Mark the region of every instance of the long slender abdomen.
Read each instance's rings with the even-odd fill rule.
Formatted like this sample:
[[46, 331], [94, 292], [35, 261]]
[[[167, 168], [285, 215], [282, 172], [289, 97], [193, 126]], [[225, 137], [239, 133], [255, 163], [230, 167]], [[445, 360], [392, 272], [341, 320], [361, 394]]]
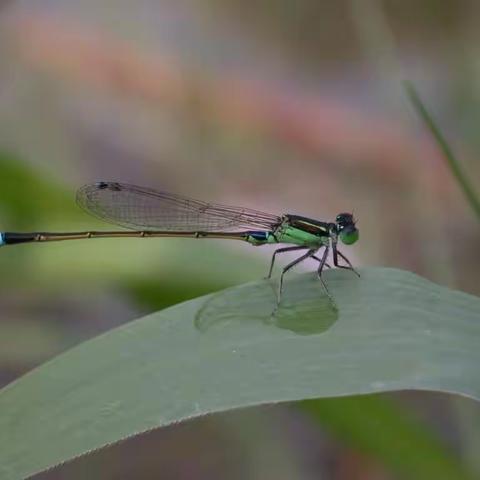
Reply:
[[200, 239], [204, 238], [223, 239], [238, 240], [249, 241], [254, 244], [263, 243], [262, 241], [265, 237], [259, 237], [255, 239], [249, 240], [249, 231], [230, 232], [174, 231], [126, 231], [94, 231], [72, 232], [32, 232], [26, 233], [4, 232], [0, 232], [0, 246], [18, 244], [32, 242], [50, 242], [57, 241], [102, 238], [159, 238], [164, 237], [169, 238], [191, 238]]

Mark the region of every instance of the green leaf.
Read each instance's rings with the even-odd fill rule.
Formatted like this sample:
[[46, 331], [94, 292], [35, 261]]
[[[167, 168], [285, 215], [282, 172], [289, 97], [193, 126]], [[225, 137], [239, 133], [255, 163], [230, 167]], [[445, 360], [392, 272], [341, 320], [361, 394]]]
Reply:
[[266, 281], [250, 283], [178, 305], [126, 325], [85, 343], [54, 359], [0, 391], [0, 479], [18, 479], [43, 470], [98, 448], [151, 429], [208, 413], [267, 403], [407, 389], [420, 389], [452, 392], [480, 399], [480, 379], [478, 372], [480, 357], [480, 299], [439, 286], [410, 273], [391, 269], [370, 268], [362, 270], [360, 279], [346, 271], [334, 270], [327, 272], [326, 280], [339, 308], [332, 308], [315, 275], [292, 275], [286, 283], [285, 297], [275, 317], [271, 316], [275, 301], [275, 285]]

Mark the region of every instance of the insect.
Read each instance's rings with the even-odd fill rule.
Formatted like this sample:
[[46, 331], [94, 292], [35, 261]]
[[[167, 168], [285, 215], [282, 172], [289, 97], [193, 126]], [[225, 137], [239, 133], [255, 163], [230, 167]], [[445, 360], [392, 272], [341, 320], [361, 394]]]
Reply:
[[[46, 242], [68, 240], [115, 237], [120, 238], [126, 237], [149, 238], [163, 237], [190, 238], [208, 238], [242, 240], [256, 246], [271, 244], [285, 244], [290, 245], [276, 250], [272, 257], [267, 278], [271, 277], [277, 254], [294, 251], [302, 251], [302, 255], [283, 268], [278, 287], [277, 306], [281, 299], [285, 273], [304, 260], [311, 258], [319, 262], [317, 273], [328, 296], [332, 299], [322, 275], [330, 250], [332, 251], [333, 263], [336, 267], [351, 270], [358, 275], [348, 259], [337, 249], [338, 240], [347, 245], [355, 244], [359, 237], [359, 231], [356, 227], [353, 215], [349, 213], [341, 213], [336, 216], [335, 222], [325, 222], [297, 215], [287, 214], [279, 216], [251, 209], [205, 202], [148, 188], [117, 182], [99, 182], [81, 187], [77, 193], [77, 203], [90, 214], [107, 222], [128, 228], [130, 230], [111, 231], [0, 233], [0, 246], [32, 242]], [[339, 258], [343, 259], [346, 265], [339, 265]], [[317, 257], [317, 252], [323, 249], [322, 255]]]

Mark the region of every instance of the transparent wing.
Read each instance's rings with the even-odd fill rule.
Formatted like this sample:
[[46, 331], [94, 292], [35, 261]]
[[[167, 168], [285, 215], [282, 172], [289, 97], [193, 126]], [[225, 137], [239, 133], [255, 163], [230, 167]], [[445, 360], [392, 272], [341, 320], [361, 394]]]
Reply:
[[90, 214], [105, 221], [131, 229], [177, 231], [225, 231], [241, 228], [250, 228], [271, 229], [280, 223], [281, 219], [277, 216], [250, 209], [203, 202], [178, 195], [162, 192], [143, 187], [113, 182], [99, 182], [94, 184], [83, 186], [77, 193], [77, 203]]

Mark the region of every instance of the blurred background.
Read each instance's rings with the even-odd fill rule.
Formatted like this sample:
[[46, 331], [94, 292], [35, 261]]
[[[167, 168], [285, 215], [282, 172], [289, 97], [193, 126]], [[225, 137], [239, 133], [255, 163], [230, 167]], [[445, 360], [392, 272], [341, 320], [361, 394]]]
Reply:
[[[203, 199], [279, 213], [297, 213], [328, 221], [341, 211], [354, 211], [362, 240], [344, 251], [355, 265], [379, 265], [408, 269], [443, 285], [479, 295], [480, 234], [477, 222], [432, 139], [406, 99], [401, 80], [412, 80], [448, 138], [473, 182], [480, 185], [480, 48], [480, 3], [474, 0], [347, 0], [331, 1], [148, 0], [3, 0], [0, 4], [0, 231], [75, 230], [106, 228], [75, 206], [75, 191], [82, 184], [105, 179], [134, 183]], [[404, 459], [375, 445], [379, 429], [388, 429], [402, 448], [402, 433], [394, 420], [404, 416], [445, 453], [418, 450], [417, 455], [439, 466], [452, 461], [467, 478], [480, 478], [480, 410], [472, 401], [437, 394], [413, 392], [338, 400], [323, 400], [304, 408], [297, 405], [266, 407], [192, 421], [128, 440], [36, 477], [43, 480], [96, 478], [255, 479], [368, 479], [427, 478], [405, 473]], [[266, 275], [271, 247], [256, 249], [234, 242], [126, 240], [85, 241], [12, 247], [0, 250], [0, 387], [66, 349], [111, 328], [177, 302]]]

